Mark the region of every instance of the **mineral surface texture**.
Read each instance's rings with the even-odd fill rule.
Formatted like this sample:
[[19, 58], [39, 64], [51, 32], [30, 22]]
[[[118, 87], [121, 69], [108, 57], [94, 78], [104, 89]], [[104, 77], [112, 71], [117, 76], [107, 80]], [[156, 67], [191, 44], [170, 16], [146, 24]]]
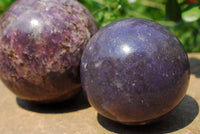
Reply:
[[145, 124], [156, 120], [163, 116], [175, 108], [180, 103], [184, 96], [185, 96], [189, 81], [189, 64], [187, 55], [181, 43], [170, 31], [160, 24], [148, 20], [133, 18], [126, 19], [115, 22], [103, 28], [94, 35], [89, 42], [83, 54], [81, 64], [81, 78], [84, 90], [85, 90], [91, 105], [101, 114], [106, 117], [119, 122], [130, 125], [139, 124]]
[[70, 98], [80, 90], [79, 66], [82, 53], [88, 41], [97, 30], [97, 25], [88, 10], [75, 0], [19, 0], [12, 5], [9, 9], [2, 17], [0, 21], [0, 75], [2, 80], [11, 91], [21, 98], [27, 100], [45, 102], [52, 102], [64, 100]]

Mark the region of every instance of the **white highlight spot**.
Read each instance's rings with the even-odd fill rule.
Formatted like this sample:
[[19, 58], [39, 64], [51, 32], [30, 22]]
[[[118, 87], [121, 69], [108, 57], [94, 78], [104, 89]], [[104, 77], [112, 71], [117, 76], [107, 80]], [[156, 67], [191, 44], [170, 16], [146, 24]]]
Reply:
[[60, 54], [62, 55], [66, 53], [66, 50], [62, 50]]
[[34, 19], [33, 20], [32, 19], [30, 23], [32, 27], [38, 26], [39, 24], [38, 20]]
[[153, 34], [149, 33], [147, 34], [150, 36]]
[[145, 36], [138, 34], [138, 36], [137, 36], [141, 41], [145, 41]]
[[163, 77], [169, 77], [169, 75], [167, 74], [162, 74]]
[[123, 83], [117, 82], [115, 84], [117, 88], [121, 89], [123, 85], [121, 84]]
[[144, 102], [143, 98], [141, 101], [142, 105]]
[[87, 68], [87, 63], [83, 64], [83, 66], [86, 70]]
[[137, 1], [135, 0], [128, 0], [129, 3], [133, 3]]
[[133, 88], [136, 84], [134, 83], [132, 83]]
[[129, 54], [131, 52], [131, 48], [127, 45], [125, 43], [122, 47], [122, 49], [125, 54]]
[[95, 63], [95, 67], [97, 68], [98, 67], [102, 64], [102, 61], [98, 61], [100, 62]]

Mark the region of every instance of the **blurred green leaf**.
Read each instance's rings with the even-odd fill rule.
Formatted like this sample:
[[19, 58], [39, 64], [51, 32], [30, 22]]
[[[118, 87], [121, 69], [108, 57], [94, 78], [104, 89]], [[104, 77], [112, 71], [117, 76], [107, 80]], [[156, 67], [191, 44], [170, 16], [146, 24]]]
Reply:
[[197, 21], [200, 17], [200, 10], [198, 6], [196, 6], [192, 8], [183, 12], [182, 15], [183, 20], [187, 22], [192, 22]]
[[0, 0], [0, 15], [4, 14], [2, 13], [5, 12], [10, 5], [15, 1], [17, 0]]
[[[157, 22], [163, 25], [169, 29], [179, 38], [187, 52], [200, 52], [200, 35], [199, 37], [200, 31], [200, 18], [196, 16], [200, 15], [199, 10], [197, 10], [198, 3], [194, 4], [189, 4], [184, 0], [77, 0], [80, 2], [90, 11], [98, 23], [100, 27], [102, 27], [114, 21], [121, 19], [133, 17], [149, 19]], [[0, 15], [5, 12], [10, 5], [17, 0], [0, 0]], [[182, 12], [182, 17], [184, 21], [180, 21], [181, 19], [181, 10]], [[188, 23], [188, 16], [190, 20], [194, 19]], [[193, 9], [193, 6], [196, 6], [196, 9]]]

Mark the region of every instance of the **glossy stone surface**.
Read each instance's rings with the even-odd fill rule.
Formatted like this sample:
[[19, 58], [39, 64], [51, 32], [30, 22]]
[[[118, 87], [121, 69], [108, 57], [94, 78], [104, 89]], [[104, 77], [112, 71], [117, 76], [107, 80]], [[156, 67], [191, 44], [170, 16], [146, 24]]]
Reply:
[[85, 90], [90, 103], [100, 114], [110, 119], [129, 125], [150, 123], [162, 117], [175, 108], [180, 103], [184, 96], [185, 96], [189, 81], [189, 63], [187, 55], [181, 43], [170, 31], [160, 24], [148, 20], [133, 18], [122, 20], [113, 23], [99, 30], [90, 40], [83, 54], [81, 62], [81, 79], [84, 90]]
[[79, 72], [80, 60], [83, 50], [91, 36], [97, 31], [97, 26], [92, 16], [87, 9], [75, 0], [19, 0], [13, 4], [9, 10], [3, 15], [0, 21], [0, 75], [2, 80], [10, 90], [14, 92], [19, 97], [23, 99], [34, 101], [51, 102], [64, 100], [69, 98], [80, 91], [80, 83]]

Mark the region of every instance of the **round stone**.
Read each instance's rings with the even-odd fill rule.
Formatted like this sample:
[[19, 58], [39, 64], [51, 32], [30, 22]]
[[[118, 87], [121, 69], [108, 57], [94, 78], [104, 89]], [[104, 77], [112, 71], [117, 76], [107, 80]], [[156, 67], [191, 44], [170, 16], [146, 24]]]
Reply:
[[81, 79], [84, 90], [85, 90], [90, 103], [100, 114], [112, 120], [130, 125], [150, 123], [164, 116], [176, 107], [181, 101], [185, 95], [188, 86], [190, 73], [188, 57], [180, 41], [165, 27], [155, 22], [149, 20], [134, 18], [126, 19], [115, 22], [99, 30], [90, 40], [83, 54], [81, 64]]
[[75, 0], [18, 0], [5, 12], [0, 21], [0, 77], [7, 87], [19, 97], [26, 100], [45, 102], [52, 102], [65, 100], [71, 97], [80, 91], [80, 84], [79, 71], [81, 55], [88, 41], [97, 30], [97, 26], [92, 16], [87, 9]]

